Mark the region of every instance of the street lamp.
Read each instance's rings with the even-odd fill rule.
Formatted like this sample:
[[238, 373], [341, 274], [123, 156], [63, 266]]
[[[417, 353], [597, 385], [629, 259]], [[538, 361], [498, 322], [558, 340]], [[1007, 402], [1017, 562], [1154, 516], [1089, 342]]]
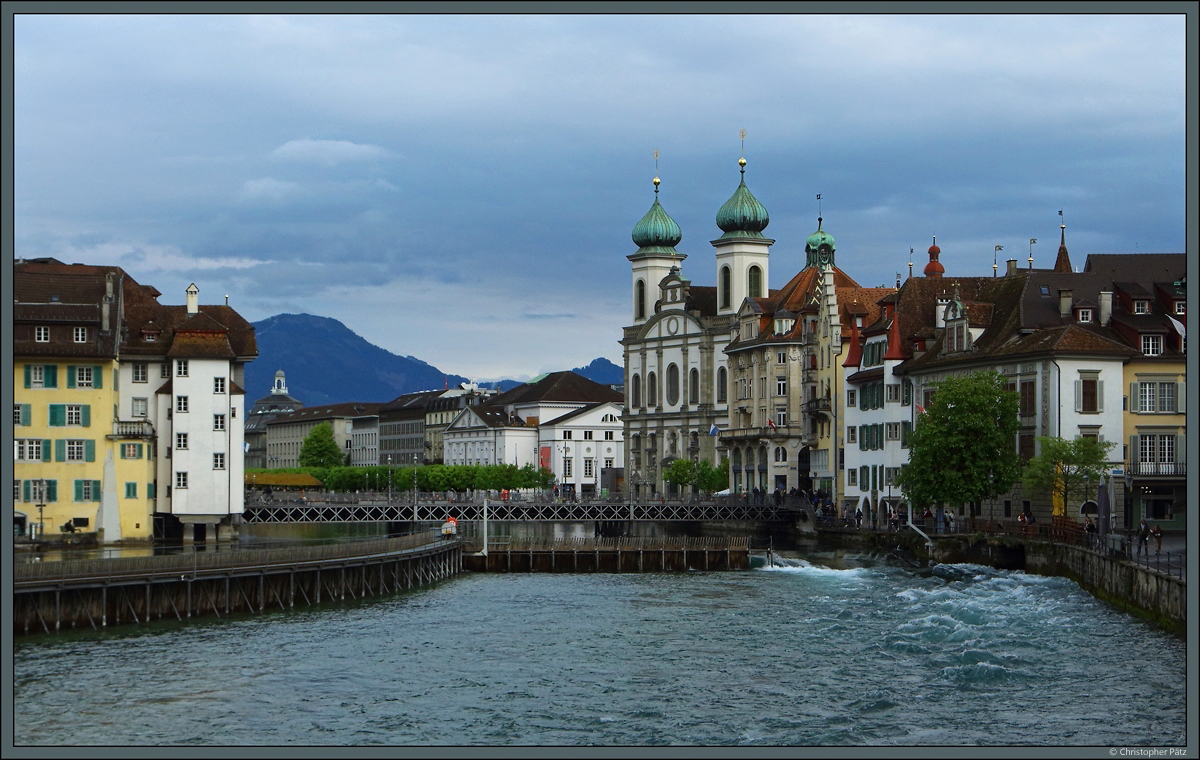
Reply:
[[392, 455], [388, 454], [388, 503], [390, 507], [392, 499]]
[[39, 482], [39, 501], [37, 505], [39, 519], [38, 520], [38, 538], [41, 539], [44, 533], [43, 511], [45, 506], [44, 501], [44, 481]]
[[413, 457], [413, 510], [414, 530], [416, 529], [417, 513], [417, 489], [418, 485], [417, 480], [417, 474], [418, 454], [414, 452]]

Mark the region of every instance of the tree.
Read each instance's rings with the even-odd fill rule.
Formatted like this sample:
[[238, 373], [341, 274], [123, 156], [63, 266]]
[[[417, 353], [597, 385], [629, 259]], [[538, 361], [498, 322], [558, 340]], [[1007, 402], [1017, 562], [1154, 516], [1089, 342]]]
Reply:
[[664, 481], [681, 487], [685, 485], [694, 485], [696, 470], [696, 464], [689, 459], [685, 458], [677, 458], [670, 463], [663, 471], [663, 477]]
[[935, 384], [936, 391], [929, 407], [919, 416], [909, 437], [910, 463], [898, 473], [895, 481], [903, 490], [911, 505], [918, 506], [973, 503], [991, 495], [1008, 491], [1021, 475], [1021, 468], [1014, 441], [1019, 428], [1019, 393], [1005, 389], [1006, 381], [997, 371], [981, 371], [966, 376], [952, 377]]
[[1023, 484], [1028, 490], [1048, 492], [1065, 506], [1073, 504], [1072, 495], [1082, 495], [1080, 502], [1088, 498], [1088, 482], [1097, 486], [1107, 471], [1107, 454], [1115, 446], [1115, 442], [1101, 442], [1094, 438], [1083, 437], [1072, 440], [1065, 440], [1061, 438], [1039, 436], [1041, 453], [1028, 461], [1023, 472]]
[[715, 466], [706, 460], [702, 460], [697, 463], [693, 482], [697, 489], [703, 492], [712, 493], [728, 488], [728, 462], [727, 458], [722, 458], [720, 466]]
[[298, 462], [301, 467], [321, 467], [325, 468], [341, 466], [344, 460], [343, 453], [334, 439], [332, 425], [328, 422], [322, 422], [313, 428], [306, 437], [300, 450]]

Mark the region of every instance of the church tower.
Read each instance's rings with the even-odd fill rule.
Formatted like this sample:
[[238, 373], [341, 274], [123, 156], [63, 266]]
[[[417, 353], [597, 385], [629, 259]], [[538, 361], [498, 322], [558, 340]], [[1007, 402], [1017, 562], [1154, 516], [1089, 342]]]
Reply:
[[678, 272], [679, 263], [687, 257], [674, 249], [682, 237], [680, 228], [661, 206], [658, 199], [660, 180], [656, 175], [653, 180], [655, 196], [652, 206], [632, 230], [632, 241], [639, 246], [638, 251], [626, 257], [632, 262], [632, 325], [642, 325], [654, 314], [654, 305], [659, 297], [659, 287], [662, 280], [674, 271]]
[[744, 181], [746, 160], [743, 156], [739, 161], [742, 177], [740, 185], [717, 213], [716, 223], [725, 234], [710, 243], [716, 248], [717, 280], [717, 314], [722, 315], [734, 315], [746, 297], [764, 297], [768, 295], [768, 274], [769, 248], [775, 241], [765, 237], [761, 232], [769, 223], [768, 211], [750, 192]]

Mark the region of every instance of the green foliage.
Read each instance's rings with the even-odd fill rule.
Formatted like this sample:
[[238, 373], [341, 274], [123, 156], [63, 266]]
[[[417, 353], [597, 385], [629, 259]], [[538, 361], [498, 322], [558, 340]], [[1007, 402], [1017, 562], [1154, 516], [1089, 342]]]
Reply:
[[1116, 444], [1112, 442], [1103, 442], [1090, 438], [1079, 438], [1072, 440], [1041, 436], [1037, 438], [1040, 444], [1041, 453], [1029, 460], [1024, 469], [1022, 480], [1025, 487], [1030, 490], [1047, 492], [1062, 499], [1062, 504], [1068, 507], [1076, 504], [1073, 497], [1080, 503], [1088, 498], [1093, 497], [1103, 475], [1107, 473], [1107, 455]]
[[297, 460], [301, 467], [335, 467], [344, 464], [344, 455], [334, 439], [332, 425], [328, 422], [322, 422], [314, 427], [306, 437], [303, 443]]
[[695, 478], [696, 464], [689, 459], [685, 458], [677, 458], [670, 463], [663, 471], [663, 480], [677, 486], [692, 485]]
[[706, 460], [702, 460], [697, 463], [695, 470], [694, 484], [699, 491], [711, 494], [728, 488], [729, 482], [729, 464], [727, 458], [722, 458], [720, 465], [716, 467]]
[[1020, 476], [1021, 468], [1014, 444], [1018, 429], [1019, 393], [1005, 389], [1006, 380], [995, 371], [981, 371], [966, 376], [952, 377], [936, 384], [934, 399], [924, 413], [919, 415], [909, 437], [910, 463], [897, 474], [896, 483], [902, 487], [910, 503], [916, 507], [973, 503], [994, 494], [1008, 491]]
[[[427, 465], [416, 468], [418, 489], [422, 491], [465, 491], [475, 489], [546, 489], [552, 487], [554, 479], [550, 470], [527, 464], [519, 468], [513, 465]], [[339, 465], [331, 466], [305, 466], [294, 468], [264, 469], [247, 469], [245, 474], [262, 473], [285, 473], [308, 474], [323, 482], [327, 490], [341, 492], [368, 491], [387, 492], [390, 479], [392, 492], [412, 492], [414, 467], [383, 466], [353, 467]]]

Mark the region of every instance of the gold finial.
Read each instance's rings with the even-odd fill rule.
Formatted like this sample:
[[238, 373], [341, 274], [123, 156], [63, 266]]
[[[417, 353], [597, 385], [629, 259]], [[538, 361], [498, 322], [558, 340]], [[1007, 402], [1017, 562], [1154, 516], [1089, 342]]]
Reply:
[[655, 149], [654, 153], [654, 157], [656, 166], [655, 171], [655, 175], [652, 181], [655, 187], [655, 193], [658, 194], [658, 189], [660, 182], [658, 175], [658, 161], [660, 153], [658, 149]]
[[739, 136], [741, 140], [741, 152], [742, 154], [738, 162], [742, 172], [744, 173], [744, 168], [747, 162], [744, 157], [744, 142], [746, 134], [746, 131], [743, 127], [739, 132]]

